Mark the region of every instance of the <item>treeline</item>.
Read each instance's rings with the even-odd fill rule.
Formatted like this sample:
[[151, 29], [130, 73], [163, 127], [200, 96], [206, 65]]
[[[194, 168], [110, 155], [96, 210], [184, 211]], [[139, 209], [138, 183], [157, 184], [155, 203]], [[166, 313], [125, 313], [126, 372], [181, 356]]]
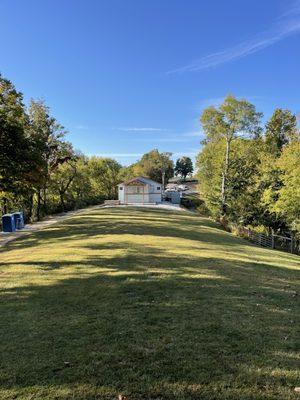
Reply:
[[197, 159], [198, 176], [200, 183], [200, 194], [211, 215], [222, 220], [225, 224], [231, 222], [243, 226], [250, 226], [262, 231], [292, 235], [300, 237], [300, 138], [296, 116], [287, 110], [276, 109], [268, 122], [263, 127], [261, 124], [262, 114], [257, 111], [254, 106], [245, 100], [239, 100], [229, 95], [221, 106], [206, 108], [201, 117], [201, 122], [205, 137], [202, 149]]
[[192, 172], [192, 165], [191, 160], [185, 157], [177, 161], [175, 169], [170, 153], [161, 153], [155, 149], [146, 154], [137, 162], [128, 167], [123, 167], [116, 161], [110, 158], [96, 157], [87, 157], [74, 149], [71, 143], [66, 140], [66, 131], [51, 114], [49, 109], [43, 101], [37, 100], [31, 100], [27, 108], [24, 104], [22, 92], [17, 91], [12, 82], [0, 76], [0, 209], [2, 213], [12, 212], [18, 210], [23, 210], [27, 221], [40, 219], [46, 215], [83, 207], [89, 205], [102, 203], [104, 199], [117, 199], [117, 184], [138, 175], [144, 175], [158, 181], [167, 183], [168, 179], [174, 175], [174, 171], [185, 178], [188, 173]]
[[43, 101], [31, 100], [29, 107], [24, 106], [22, 93], [18, 91], [10, 81], [0, 76], [0, 205], [2, 213], [13, 211], [17, 209], [25, 211], [27, 221], [38, 219], [45, 215], [101, 202], [105, 198], [116, 197], [116, 186], [119, 181], [118, 175], [122, 167], [119, 163], [111, 159], [93, 157], [88, 158], [73, 149], [72, 144], [65, 140], [66, 131], [50, 113], [49, 109]]
[[172, 157], [172, 152], [164, 152], [160, 153], [157, 149], [155, 149], [143, 155], [139, 161], [127, 167], [124, 167], [121, 173], [123, 180], [129, 179], [133, 177], [142, 175], [150, 178], [155, 181], [162, 183], [167, 184], [169, 179], [175, 175], [181, 177], [182, 180], [185, 180], [187, 176], [192, 174], [194, 170], [192, 160], [186, 156], [177, 159], [175, 166]]

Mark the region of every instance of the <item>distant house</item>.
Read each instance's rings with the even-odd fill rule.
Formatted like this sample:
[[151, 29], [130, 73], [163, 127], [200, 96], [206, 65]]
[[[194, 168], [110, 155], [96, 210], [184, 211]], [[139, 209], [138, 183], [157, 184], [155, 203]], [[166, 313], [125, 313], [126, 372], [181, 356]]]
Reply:
[[142, 176], [140, 176], [129, 180], [118, 185], [118, 198], [121, 204], [131, 204], [129, 203], [151, 204], [160, 203], [162, 200], [162, 187], [161, 183], [152, 180]]
[[174, 177], [174, 178], [169, 179], [166, 189], [167, 192], [172, 191], [177, 191], [182, 192], [183, 195], [193, 194], [197, 194], [199, 191], [198, 185], [199, 183], [197, 179], [189, 178], [185, 179], [187, 180], [182, 180], [182, 179], [178, 177]]

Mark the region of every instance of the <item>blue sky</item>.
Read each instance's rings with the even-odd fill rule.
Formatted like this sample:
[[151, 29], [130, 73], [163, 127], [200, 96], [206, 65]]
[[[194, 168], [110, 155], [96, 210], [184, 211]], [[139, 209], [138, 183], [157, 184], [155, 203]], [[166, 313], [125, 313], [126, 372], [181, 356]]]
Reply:
[[239, 97], [247, 97], [268, 118], [275, 107], [289, 108], [295, 113], [300, 111], [299, 94], [300, 74], [300, 1], [290, 0], [226, 0], [199, 1], [195, 0], [0, 0], [1, 32], [0, 72], [12, 81], [25, 95], [26, 102], [31, 98], [43, 98], [51, 108], [53, 114], [69, 131], [68, 138], [76, 148], [89, 155], [95, 154], [114, 157], [124, 164], [133, 163], [144, 153], [154, 148], [173, 152], [175, 158], [182, 155], [194, 156], [200, 149], [201, 131], [198, 117], [207, 105], [220, 103], [226, 94], [231, 93]]

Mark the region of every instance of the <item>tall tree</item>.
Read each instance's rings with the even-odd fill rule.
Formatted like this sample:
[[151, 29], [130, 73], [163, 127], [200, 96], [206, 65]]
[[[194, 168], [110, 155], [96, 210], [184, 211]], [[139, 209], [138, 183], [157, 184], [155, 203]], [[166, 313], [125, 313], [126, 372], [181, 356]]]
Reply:
[[23, 102], [23, 97], [21, 93], [16, 90], [14, 86], [9, 80], [5, 79], [0, 74], [0, 192], [2, 192], [3, 204], [3, 212], [7, 213], [7, 197], [9, 193], [15, 193], [19, 192], [29, 172], [30, 166], [30, 144], [26, 134], [26, 128], [28, 121]]
[[64, 137], [66, 133], [64, 129], [56, 120], [56, 119], [50, 116], [49, 108], [45, 105], [43, 101], [34, 101], [32, 100], [29, 107], [30, 130], [29, 128], [31, 140], [34, 142], [35, 154], [36, 159], [39, 166], [39, 173], [36, 181], [37, 203], [37, 218], [40, 219], [41, 205], [42, 196], [43, 198], [44, 213], [47, 213], [47, 186], [52, 172], [61, 164], [69, 160], [73, 157], [73, 150], [71, 144], [64, 140]]
[[60, 202], [60, 207], [62, 211], [66, 211], [66, 206], [65, 197], [67, 192], [75, 178], [77, 173], [77, 157], [75, 156], [69, 160], [58, 166], [55, 171], [51, 176], [50, 186], [52, 190], [58, 194]]
[[199, 182], [199, 188], [200, 196], [205, 202], [206, 206], [214, 217], [218, 217], [220, 213], [220, 178], [222, 174], [223, 163], [225, 147], [225, 140], [219, 140], [221, 141], [208, 142], [201, 150], [197, 157], [196, 163], [197, 169], [197, 175]]
[[104, 196], [110, 199], [114, 199], [117, 198], [117, 186], [120, 181], [119, 174], [121, 169], [121, 165], [116, 161], [110, 158], [91, 157], [88, 163], [88, 167], [92, 186], [96, 194]]
[[296, 115], [294, 115], [288, 110], [284, 110], [279, 108], [274, 111], [272, 116], [268, 122], [266, 126], [265, 139], [269, 152], [275, 156], [279, 156], [284, 146], [290, 142], [295, 138], [297, 130], [297, 122]]
[[290, 143], [297, 139], [297, 125], [296, 118], [289, 110], [276, 109], [266, 125], [265, 132], [265, 142], [262, 148], [262, 154], [263, 158], [259, 168], [260, 173], [259, 184], [262, 194], [261, 199], [261, 203], [265, 209], [265, 212], [262, 220], [262, 224], [269, 227], [272, 231], [279, 232], [287, 229], [287, 223], [284, 213], [275, 212], [275, 205], [278, 199], [280, 190], [284, 187], [283, 176], [279, 161], [280, 157], [286, 146]]
[[226, 215], [227, 189], [227, 180], [230, 164], [230, 154], [232, 142], [239, 137], [257, 137], [260, 133], [260, 121], [262, 114], [257, 112], [254, 105], [243, 99], [241, 100], [229, 95], [219, 107], [212, 106], [204, 110], [200, 119], [204, 132], [206, 135], [206, 141], [217, 141], [221, 139], [225, 140], [226, 146], [222, 171], [221, 196], [221, 213]]
[[178, 159], [177, 159], [175, 167], [175, 174], [178, 175], [179, 175], [185, 180], [188, 174], [192, 174], [193, 172], [193, 165], [192, 161], [190, 157], [189, 157], [184, 156]]
[[119, 174], [119, 178], [120, 182], [126, 181], [130, 179], [135, 177], [137, 172], [135, 166], [135, 164], [133, 164], [128, 166], [124, 166], [120, 169]]
[[140, 161], [137, 162], [134, 167], [135, 175], [144, 175], [154, 180], [163, 184], [167, 182], [170, 178], [174, 176], [174, 164], [171, 158], [172, 153], [166, 152], [161, 153], [156, 149], [144, 154]]
[[300, 239], [300, 137], [288, 145], [284, 147], [282, 154], [277, 163], [281, 173], [281, 177], [282, 185], [277, 190], [277, 195], [274, 202], [270, 204], [270, 211], [275, 212], [280, 217], [284, 217], [290, 229], [295, 232]]
[[[239, 138], [232, 143], [231, 152], [231, 162], [227, 180], [227, 218], [234, 222], [243, 224], [256, 223], [262, 212], [259, 201], [260, 199], [260, 192], [257, 186], [257, 170], [260, 160], [260, 156], [261, 140], [252, 140]], [[220, 185], [224, 160], [224, 152], [226, 148], [226, 144], [224, 139], [213, 142], [208, 142], [203, 148], [197, 158], [197, 175], [199, 179], [199, 184], [200, 196], [205, 202], [208, 209], [214, 217], [220, 217]]]

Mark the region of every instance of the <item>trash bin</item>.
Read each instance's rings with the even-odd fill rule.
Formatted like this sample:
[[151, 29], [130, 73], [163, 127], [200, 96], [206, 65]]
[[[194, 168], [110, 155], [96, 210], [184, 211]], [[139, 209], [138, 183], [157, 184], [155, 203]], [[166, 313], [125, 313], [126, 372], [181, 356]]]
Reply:
[[22, 212], [16, 212], [14, 213], [13, 214], [14, 220], [16, 229], [23, 229], [25, 225], [24, 222], [24, 217]]
[[171, 200], [171, 203], [174, 204], [180, 204], [181, 200], [181, 193], [177, 191], [169, 191], [168, 194]]
[[3, 232], [14, 232], [16, 229], [15, 222], [13, 214], [6, 214], [2, 216], [2, 226]]

